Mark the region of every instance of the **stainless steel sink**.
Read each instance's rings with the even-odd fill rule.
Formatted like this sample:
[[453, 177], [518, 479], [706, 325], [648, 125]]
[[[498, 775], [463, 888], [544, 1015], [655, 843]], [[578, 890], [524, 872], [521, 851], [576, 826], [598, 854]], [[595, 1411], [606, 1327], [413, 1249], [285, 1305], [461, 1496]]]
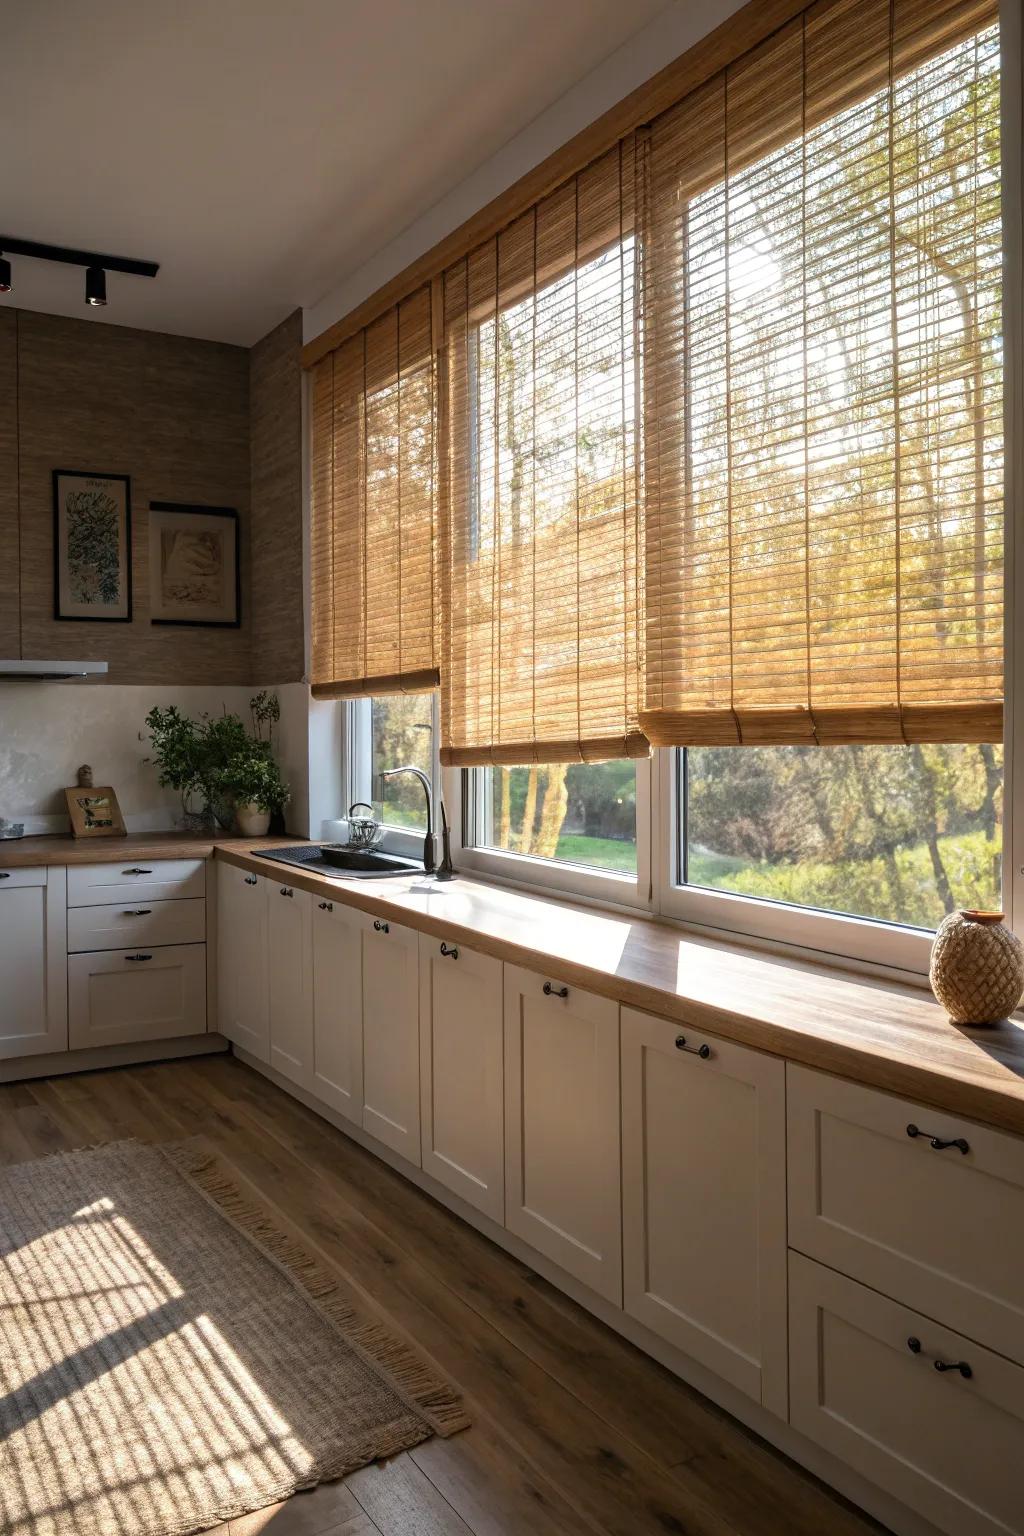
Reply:
[[373, 879], [394, 877], [424, 872], [422, 862], [403, 858], [374, 849], [351, 852], [331, 845], [305, 845], [300, 847], [285, 846], [264, 850], [252, 850], [260, 857], [291, 866], [311, 870], [333, 878], [352, 879]]

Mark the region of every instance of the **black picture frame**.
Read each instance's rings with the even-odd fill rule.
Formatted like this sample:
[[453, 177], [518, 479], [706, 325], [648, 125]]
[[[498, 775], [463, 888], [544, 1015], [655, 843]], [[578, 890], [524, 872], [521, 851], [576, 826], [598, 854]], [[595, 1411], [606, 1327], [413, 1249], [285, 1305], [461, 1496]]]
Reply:
[[[164, 501], [149, 501], [149, 513], [180, 514], [232, 520], [234, 531], [234, 577], [233, 581], [234, 619], [199, 619], [150, 617], [151, 624], [166, 627], [238, 629], [242, 624], [240, 522], [237, 508]], [[158, 573], [154, 565], [151, 534], [150, 555], [150, 574], [151, 592]]]
[[[56, 468], [51, 471], [53, 546], [53, 616], [55, 621], [93, 623], [132, 623], [133, 614], [131, 495], [131, 480], [129, 474]], [[62, 612], [61, 573], [62, 558], [61, 497], [60, 491], [61, 481], [69, 479], [118, 481], [124, 486], [124, 555], [123, 580], [126, 612], [117, 614]]]

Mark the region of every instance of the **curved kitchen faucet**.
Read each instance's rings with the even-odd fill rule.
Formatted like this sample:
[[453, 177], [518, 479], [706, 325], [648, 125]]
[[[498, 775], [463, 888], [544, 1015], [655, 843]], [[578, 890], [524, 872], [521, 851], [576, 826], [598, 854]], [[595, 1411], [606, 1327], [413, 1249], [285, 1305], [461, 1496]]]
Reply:
[[386, 779], [405, 773], [413, 774], [420, 780], [425, 794], [427, 826], [423, 849], [423, 861], [425, 874], [434, 872], [435, 864], [432, 795], [430, 781], [422, 770], [412, 765], [405, 765], [388, 770], [382, 770], [381, 778]]

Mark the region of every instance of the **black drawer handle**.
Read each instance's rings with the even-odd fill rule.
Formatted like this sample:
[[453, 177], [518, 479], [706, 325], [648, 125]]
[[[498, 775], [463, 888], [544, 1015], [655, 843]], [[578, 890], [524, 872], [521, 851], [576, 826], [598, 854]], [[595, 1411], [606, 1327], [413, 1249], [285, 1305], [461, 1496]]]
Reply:
[[377, 919], [375, 919], [373, 924], [375, 931], [386, 934], [390, 932], [388, 922]]
[[457, 946], [448, 946], [443, 940], [440, 945], [440, 955], [457, 960], [459, 956], [459, 951]]
[[133, 955], [128, 955], [125, 957], [127, 961], [135, 963], [148, 961], [152, 959], [152, 954], [137, 953]]
[[970, 1151], [968, 1141], [962, 1137], [947, 1139], [935, 1136], [912, 1123], [907, 1125], [906, 1130], [907, 1135], [912, 1139], [923, 1137], [928, 1138], [930, 1147], [935, 1150], [944, 1150], [950, 1148], [957, 1148], [964, 1156]]
[[[973, 1375], [973, 1369], [967, 1361], [957, 1361], [949, 1362], [936, 1358], [933, 1362], [935, 1370], [940, 1373], [957, 1372], [964, 1379], [970, 1380]], [[916, 1337], [912, 1336], [907, 1339], [907, 1346], [913, 1354], [920, 1354], [922, 1350], [921, 1341]]]
[[280, 887], [280, 895], [288, 897], [293, 897], [294, 892], [291, 888], [285, 887]]
[[8, 872], [0, 872], [0, 880], [5, 880], [11, 878], [10, 873]]
[[130, 916], [136, 916], [151, 915], [152, 909], [124, 909], [121, 915]]
[[121, 871], [125, 875], [147, 875], [153, 873], [152, 869], [137, 867], [132, 867]]
[[321, 901], [318, 904], [320, 910], [329, 911], [333, 911], [333, 902]]
[[244, 881], [244, 883], [251, 886], [255, 886], [258, 882], [256, 875], [246, 875]]
[[675, 1046], [678, 1050], [697, 1055], [701, 1059], [706, 1060], [710, 1058], [712, 1054], [710, 1046], [706, 1043], [702, 1043], [699, 1047], [695, 1047], [688, 1044], [685, 1036], [681, 1034], [675, 1038]]
[[568, 987], [564, 985], [556, 988], [551, 982], [547, 981], [543, 984], [543, 992], [545, 996], [567, 999], [569, 995], [569, 991]]

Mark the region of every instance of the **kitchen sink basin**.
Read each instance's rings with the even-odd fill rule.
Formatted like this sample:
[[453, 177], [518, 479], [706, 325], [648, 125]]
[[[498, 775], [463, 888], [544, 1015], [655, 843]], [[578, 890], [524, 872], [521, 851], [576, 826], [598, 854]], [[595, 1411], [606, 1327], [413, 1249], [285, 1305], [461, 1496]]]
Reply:
[[333, 878], [354, 879], [370, 879], [394, 877], [424, 872], [422, 862], [403, 858], [373, 849], [351, 851], [339, 845], [305, 845], [300, 847], [283, 846], [264, 850], [252, 850], [260, 857], [284, 864], [304, 868]]

